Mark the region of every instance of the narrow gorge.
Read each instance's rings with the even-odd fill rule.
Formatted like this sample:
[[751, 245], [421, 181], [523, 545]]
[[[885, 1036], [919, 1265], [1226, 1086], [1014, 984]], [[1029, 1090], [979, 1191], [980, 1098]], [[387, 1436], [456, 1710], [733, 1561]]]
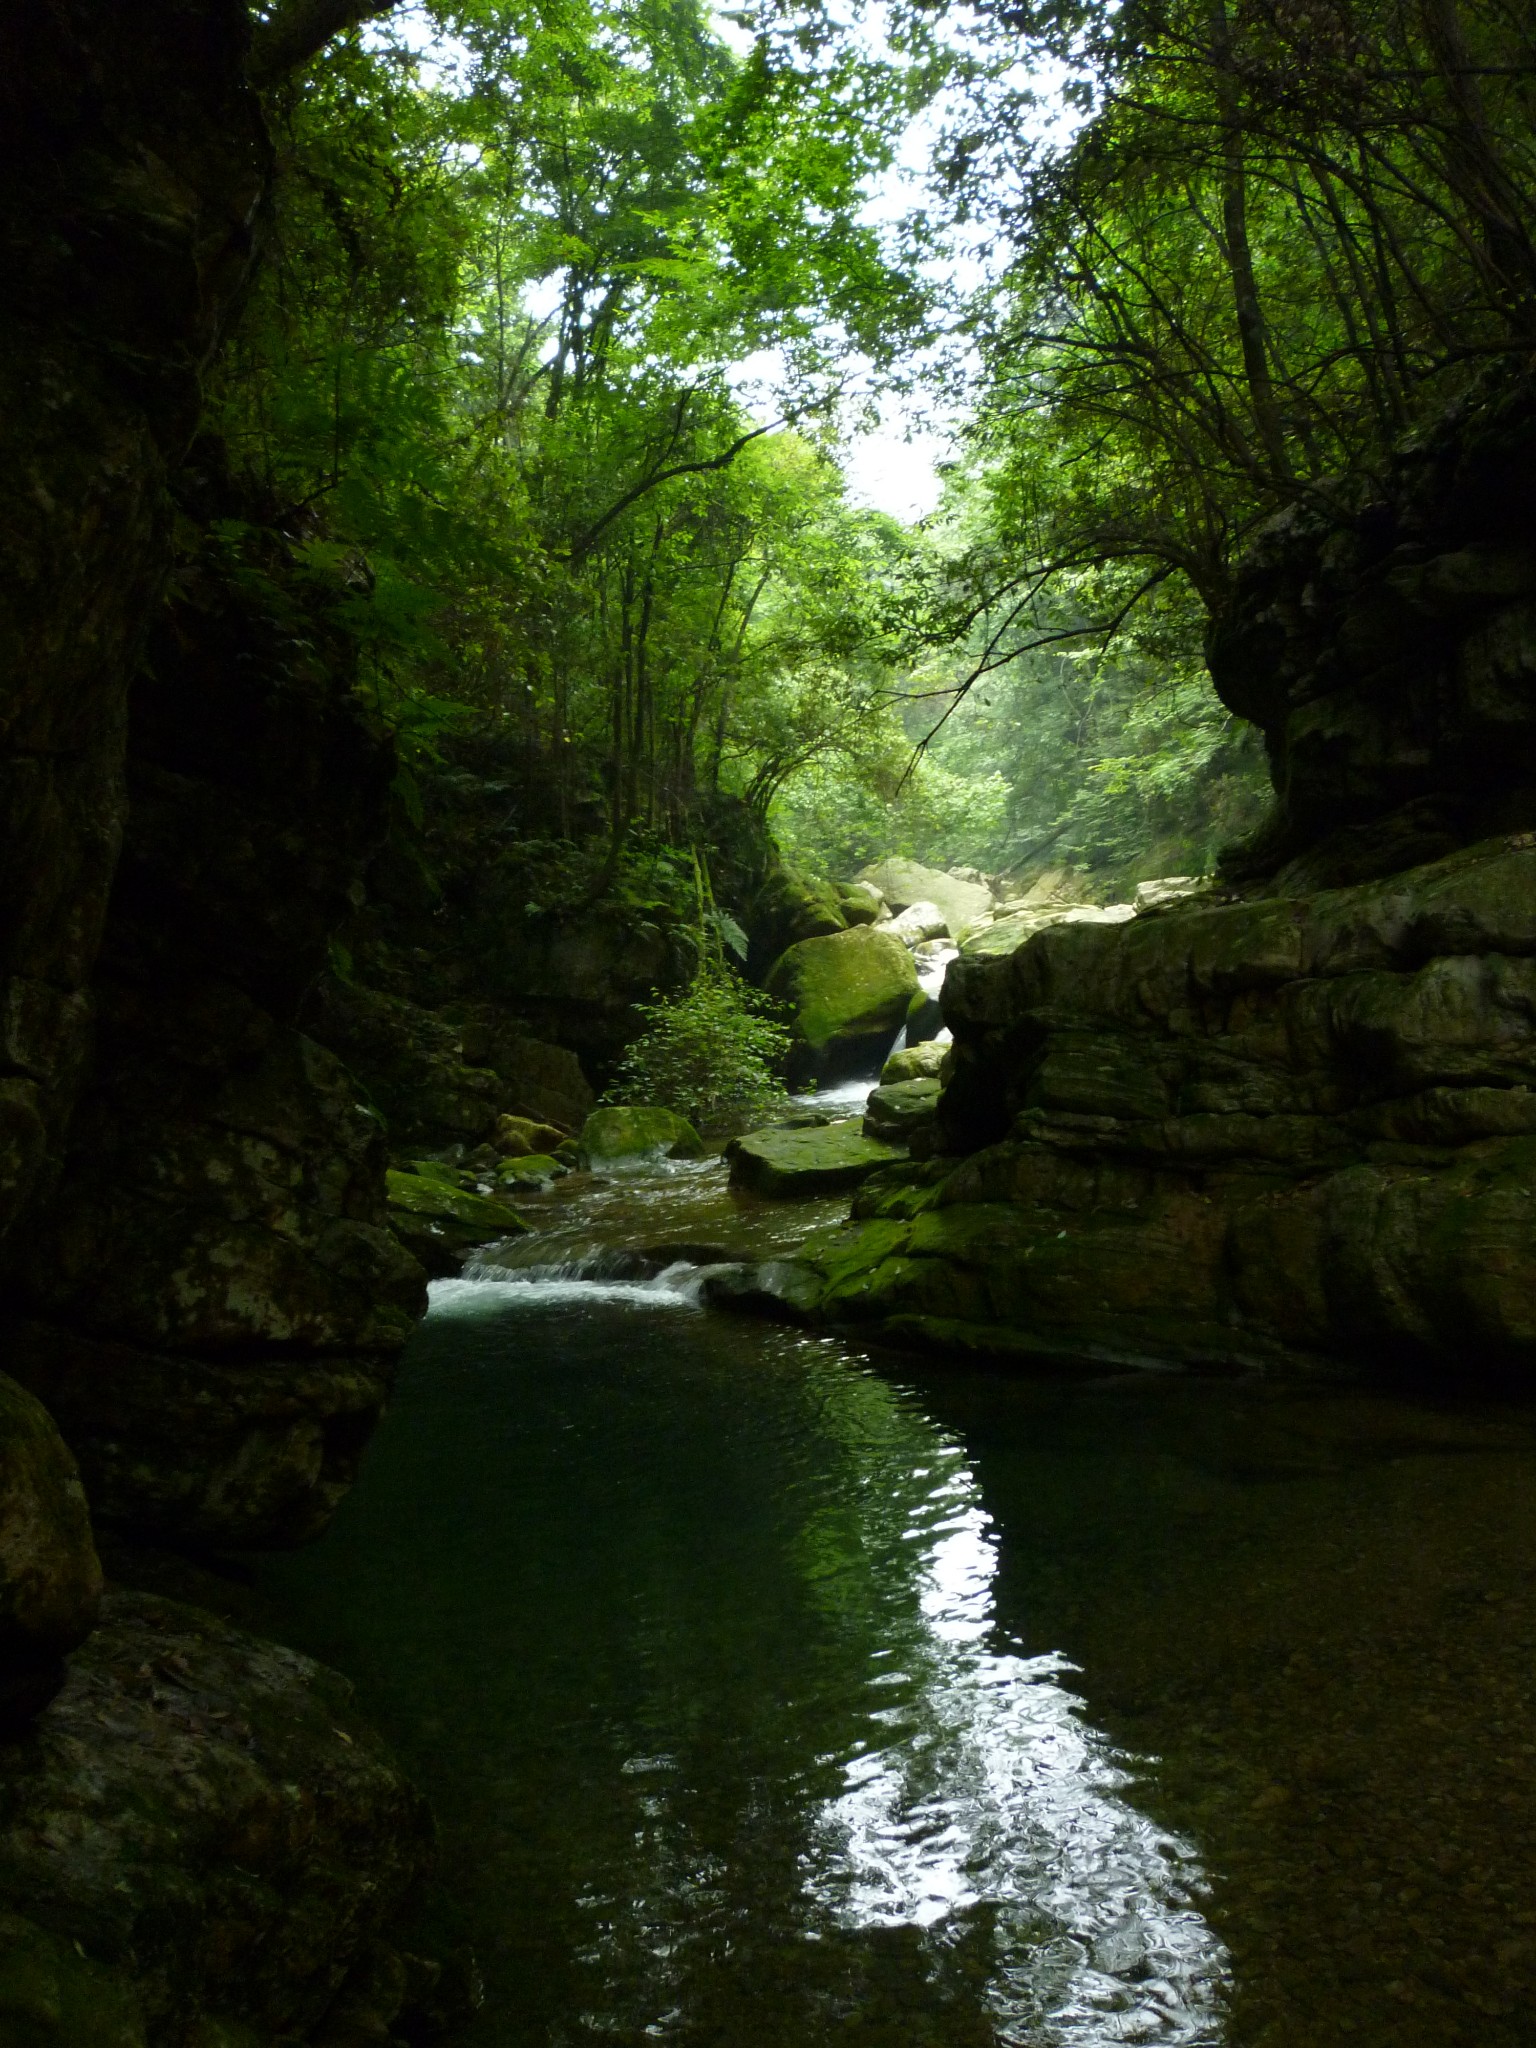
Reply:
[[[1536, 446], [1525, 24], [1429, 4], [1389, 24], [1350, 6], [1151, 17], [907, 19], [888, 51], [847, 22], [593, 5], [565, 15], [327, 0], [0, 0], [0, 1020], [0, 2048], [557, 2048], [666, 2039], [716, 2048], [1517, 2047], [1536, 1991], [1531, 1647], [1536, 1641]], [[920, 517], [857, 499], [854, 413], [922, 381], [968, 404]], [[883, 187], [921, 104], [948, 138], [919, 233]], [[988, 185], [1010, 258], [962, 318], [960, 239]], [[1029, 126], [1053, 63], [1083, 84], [1049, 150]]]

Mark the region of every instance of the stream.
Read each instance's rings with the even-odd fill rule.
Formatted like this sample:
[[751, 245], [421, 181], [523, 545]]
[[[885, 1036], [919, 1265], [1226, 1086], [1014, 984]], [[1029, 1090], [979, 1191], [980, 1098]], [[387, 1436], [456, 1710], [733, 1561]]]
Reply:
[[[704, 1248], [779, 1251], [846, 1203], [765, 1205], [731, 1193], [716, 1162], [603, 1183], [578, 1175], [550, 1191], [516, 1257], [439, 1284], [362, 1477], [321, 1544], [261, 1568], [290, 1638], [345, 1669], [437, 1808], [442, 1857], [425, 1941], [474, 1949], [487, 1991], [467, 2048], [667, 2040], [726, 2048], [1046, 2048], [1137, 2042], [1263, 2048], [1514, 2046], [1536, 2033], [1536, 1731], [1530, 1714], [1536, 1625], [1536, 1427], [1517, 1405], [1158, 1375], [1059, 1382], [959, 1370], [700, 1311], [693, 1284]], [[694, 1248], [639, 1279], [593, 1256], [668, 1242]]]

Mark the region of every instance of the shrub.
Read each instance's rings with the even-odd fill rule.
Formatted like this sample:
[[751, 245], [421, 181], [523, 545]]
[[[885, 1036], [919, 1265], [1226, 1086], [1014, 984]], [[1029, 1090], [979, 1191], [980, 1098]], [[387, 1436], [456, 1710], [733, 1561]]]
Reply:
[[707, 962], [684, 993], [639, 1008], [647, 1028], [628, 1048], [608, 1092], [608, 1099], [668, 1108], [701, 1127], [775, 1111], [786, 1099], [779, 1075], [790, 1044], [790, 1032], [777, 1018], [778, 1007], [718, 961]]

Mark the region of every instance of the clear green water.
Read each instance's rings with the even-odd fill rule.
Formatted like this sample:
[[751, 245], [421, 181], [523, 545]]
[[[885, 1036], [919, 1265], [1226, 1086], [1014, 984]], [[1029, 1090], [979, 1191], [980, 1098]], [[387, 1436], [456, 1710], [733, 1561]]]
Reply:
[[265, 1569], [291, 1636], [347, 1669], [437, 1806], [443, 1841], [435, 1938], [474, 1946], [489, 1994], [472, 2043], [689, 2042], [731, 2048], [1009, 2044], [1512, 2044], [1536, 2040], [1536, 1728], [1529, 1713], [1536, 1623], [1536, 1460], [1524, 1415], [1347, 1395], [1155, 1380], [1056, 1386], [872, 1362], [840, 1343], [712, 1318], [661, 1289], [449, 1283], [408, 1357], [397, 1402], [334, 1529], [312, 1552]]

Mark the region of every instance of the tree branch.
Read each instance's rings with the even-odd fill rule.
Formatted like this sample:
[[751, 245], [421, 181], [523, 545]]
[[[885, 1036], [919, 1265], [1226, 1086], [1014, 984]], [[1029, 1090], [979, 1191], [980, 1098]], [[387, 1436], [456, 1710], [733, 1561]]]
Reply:
[[650, 473], [619, 499], [572, 545], [566, 560], [574, 564], [584, 558], [609, 526], [649, 491], [679, 476], [718, 471], [727, 468], [746, 447], [757, 439], [779, 430], [790, 422], [786, 420], [755, 428], [739, 437], [722, 452], [712, 457], [674, 465]]

